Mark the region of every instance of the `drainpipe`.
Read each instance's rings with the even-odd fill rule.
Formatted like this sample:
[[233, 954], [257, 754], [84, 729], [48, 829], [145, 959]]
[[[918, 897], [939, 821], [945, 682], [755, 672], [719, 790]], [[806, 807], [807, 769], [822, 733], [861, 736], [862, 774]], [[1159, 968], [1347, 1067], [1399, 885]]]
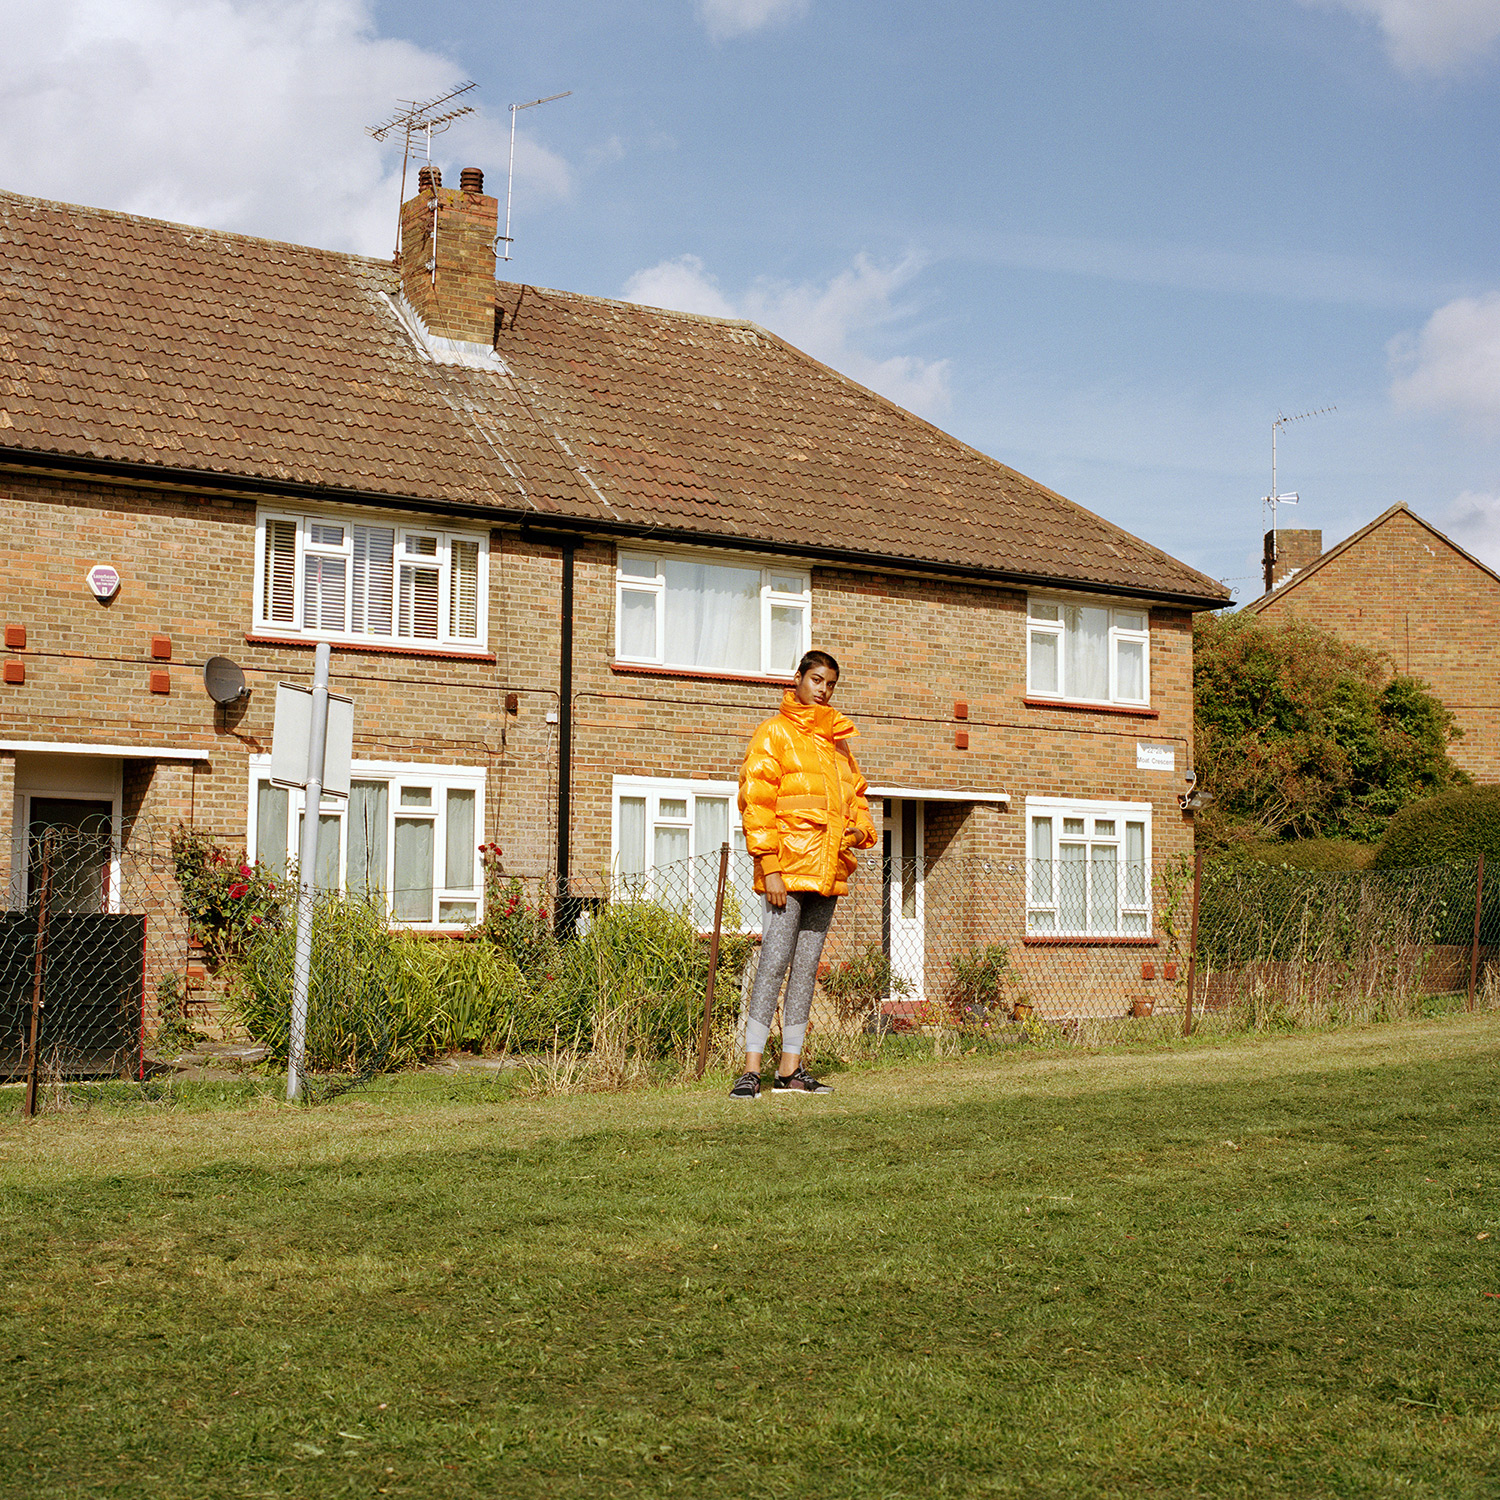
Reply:
[[575, 539], [565, 537], [562, 541], [561, 610], [559, 684], [557, 841], [556, 845], [557, 891], [555, 930], [558, 937], [565, 940], [575, 936], [579, 903], [570, 890], [571, 754], [573, 710], [573, 652]]

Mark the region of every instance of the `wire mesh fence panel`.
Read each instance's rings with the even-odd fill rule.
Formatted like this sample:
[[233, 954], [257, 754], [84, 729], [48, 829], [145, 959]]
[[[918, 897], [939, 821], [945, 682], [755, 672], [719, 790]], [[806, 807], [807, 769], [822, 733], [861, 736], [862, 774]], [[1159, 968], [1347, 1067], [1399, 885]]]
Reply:
[[1500, 902], [1493, 891], [1480, 910], [1476, 937], [1477, 867], [1463, 863], [1423, 868], [1354, 872], [1308, 872], [1281, 867], [1205, 866], [1201, 890], [1198, 957], [1203, 1005], [1209, 1010], [1238, 1010], [1254, 1024], [1276, 1017], [1306, 1025], [1338, 1019], [1391, 1018], [1418, 1013], [1426, 996], [1465, 990], [1473, 967], [1491, 953], [1500, 937]]
[[32, 1070], [49, 1077], [140, 1076], [149, 1035], [160, 1023], [163, 1002], [181, 1004], [189, 934], [169, 848], [148, 839], [123, 850], [104, 827], [49, 827], [35, 822], [28, 831], [24, 857], [14, 863], [5, 909], [0, 910], [0, 1077], [13, 1080]]
[[[1184, 858], [1154, 866], [1142, 859], [1061, 857], [1054, 859], [867, 860], [852, 876], [829, 929], [812, 1006], [813, 1031], [833, 1039], [907, 1032], [1098, 1035], [1095, 1023], [1183, 1015], [1188, 997], [1193, 868]], [[1500, 944], [1500, 878], [1485, 896], [1478, 950], [1474, 950], [1475, 867], [1464, 864], [1417, 870], [1325, 874], [1269, 867], [1251, 870], [1207, 863], [1204, 868], [1196, 965], [1198, 1005], [1258, 1025], [1274, 1014], [1297, 1025], [1417, 1014], [1425, 997], [1465, 989], [1473, 960], [1483, 962]], [[748, 858], [737, 855], [732, 883], [741, 931], [758, 933], [760, 909]], [[758, 958], [751, 947], [741, 977], [742, 1015]]]
[[[1328, 874], [1204, 862], [1196, 955], [1188, 952], [1193, 866], [1106, 855], [1070, 852], [1064, 842], [1053, 858], [864, 859], [834, 913], [818, 967], [809, 1034], [834, 1043], [911, 1034], [1013, 1039], [1099, 1036], [1101, 1024], [1183, 1014], [1192, 957], [1197, 1006], [1234, 1024], [1312, 1024], [1417, 1014], [1427, 996], [1475, 989], [1483, 1004], [1500, 997], [1500, 871], [1487, 880], [1475, 938], [1477, 871], [1467, 863], [1415, 870]], [[507, 873], [492, 847], [474, 920], [442, 935], [402, 923], [387, 893], [319, 891], [306, 907], [312, 935], [306, 1061], [310, 1072], [353, 1079], [465, 1048], [554, 1058], [582, 1086], [612, 1086], [665, 1063], [688, 1068], [697, 1056], [711, 961], [717, 995], [709, 1051], [724, 1064], [742, 1047], [746, 1003], [756, 974], [763, 906], [748, 855], [716, 851], [571, 883], [563, 892], [546, 875]], [[143, 1076], [205, 994], [217, 995], [233, 1025], [285, 1063], [294, 984], [295, 886], [187, 829], [154, 839], [138, 829], [124, 847], [104, 829], [34, 825], [0, 911], [0, 1079], [24, 1077], [35, 1055], [43, 1077]]]

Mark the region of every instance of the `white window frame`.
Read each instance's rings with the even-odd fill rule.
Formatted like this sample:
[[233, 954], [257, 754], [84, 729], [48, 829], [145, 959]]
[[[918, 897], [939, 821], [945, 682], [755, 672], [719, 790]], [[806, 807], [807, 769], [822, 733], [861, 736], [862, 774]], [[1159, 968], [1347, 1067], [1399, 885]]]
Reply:
[[[1152, 803], [1028, 797], [1025, 804], [1026, 878], [1026, 937], [1035, 938], [1150, 940], [1154, 935], [1152, 896]], [[1063, 927], [1061, 921], [1061, 844], [1084, 844], [1085, 852], [1081, 865], [1085, 875], [1082, 927]], [[1108, 929], [1094, 928], [1094, 847], [1112, 845], [1115, 850], [1115, 927]], [[1126, 823], [1143, 823], [1143, 863], [1137, 892], [1132, 892], [1130, 872], [1126, 857]], [[1036, 859], [1034, 827], [1037, 819], [1051, 819], [1051, 859], [1045, 862]], [[1063, 819], [1080, 819], [1085, 824], [1081, 835], [1064, 832]], [[1095, 832], [1100, 822], [1113, 825], [1112, 833]], [[1127, 930], [1126, 918], [1135, 919]]]
[[[444, 525], [435, 518], [330, 508], [301, 511], [263, 508], [257, 510], [252, 620], [254, 632], [307, 640], [487, 654], [489, 531], [467, 530]], [[341, 557], [346, 561], [344, 623], [349, 625], [353, 607], [352, 526], [375, 526], [395, 532], [391, 585], [391, 633], [324, 629], [304, 625], [306, 561], [309, 554]], [[429, 560], [438, 572], [438, 617], [436, 637], [400, 634], [401, 568], [406, 537], [416, 535], [438, 538], [437, 556]], [[269, 614], [266, 601], [267, 529], [271, 522], [288, 523], [295, 528], [292, 620], [276, 619]], [[454, 628], [452, 557], [455, 542], [477, 546], [476, 636], [457, 635]], [[340, 547], [311, 542], [309, 528], [317, 524], [342, 526], [346, 534]]]
[[[796, 662], [783, 667], [768, 666], [771, 659], [773, 609], [799, 609], [802, 614], [802, 645], [798, 658], [808, 649], [812, 638], [812, 603], [811, 570], [803, 564], [777, 562], [773, 559], [714, 551], [626, 547], [617, 549], [615, 605], [615, 660], [623, 664], [650, 666], [686, 672], [711, 672], [718, 675], [793, 680]], [[665, 659], [665, 580], [663, 564], [669, 560], [760, 571], [760, 671], [717, 668]], [[626, 591], [655, 595], [656, 647], [651, 655], [629, 655], [623, 648], [623, 598]], [[625, 573], [627, 559], [639, 564], [652, 564], [655, 576]], [[800, 593], [774, 587], [776, 580], [796, 577], [803, 585]]]
[[[1098, 702], [1130, 707], [1149, 707], [1151, 700], [1150, 660], [1150, 610], [1145, 604], [1123, 604], [1118, 601], [1090, 597], [1033, 593], [1027, 597], [1026, 659], [1028, 696], [1054, 699], [1065, 702]], [[1108, 646], [1109, 695], [1107, 699], [1088, 698], [1072, 690], [1066, 679], [1066, 625], [1061, 615], [1066, 607], [1105, 609], [1109, 613]], [[1045, 635], [1056, 638], [1059, 687], [1055, 689], [1040, 687], [1032, 680], [1032, 643], [1034, 638]], [[1119, 691], [1119, 647], [1123, 642], [1140, 643], [1142, 647], [1142, 697], [1125, 699]], [[1034, 618], [1034, 610], [1038, 605], [1057, 609], [1060, 617], [1055, 621]], [[1145, 629], [1128, 628], [1119, 622], [1122, 616], [1139, 615], [1145, 622]]]
[[[741, 913], [740, 932], [760, 931], [761, 898], [753, 890], [753, 865], [746, 848], [738, 804], [738, 782], [616, 775], [612, 780], [611, 813], [611, 885], [616, 900], [639, 896], [668, 902], [689, 895], [681, 877], [670, 883], [660, 878], [651, 858], [656, 827], [686, 829], [694, 879], [693, 902], [698, 926], [706, 931], [711, 926], [718, 865], [706, 857], [718, 854], [720, 845], [697, 849], [696, 798], [726, 799], [731, 853], [729, 881], [738, 894]], [[621, 867], [621, 802], [624, 797], [646, 799], [642, 875], [627, 874]], [[659, 806], [662, 800], [683, 800], [687, 807], [684, 817], [662, 816]]]
[[[481, 767], [356, 760], [351, 763], [351, 782], [383, 781], [388, 783], [385, 874], [383, 884], [389, 914], [394, 882], [396, 818], [422, 819], [424, 809], [400, 806], [400, 787], [431, 787], [434, 830], [433, 849], [433, 894], [430, 920], [389, 918], [391, 926], [424, 931], [459, 931], [470, 925], [470, 918], [442, 918], [443, 906], [473, 904], [473, 924], [484, 920], [484, 870], [479, 848], [485, 832], [485, 769]], [[474, 834], [471, 851], [472, 889], [447, 885], [447, 794], [450, 790], [474, 792]], [[271, 756], [252, 755], [249, 763], [247, 809], [247, 849], [254, 858], [258, 853], [259, 784], [269, 780]], [[320, 812], [323, 819], [337, 818], [339, 826], [338, 892], [348, 890], [347, 798], [324, 796]], [[304, 790], [292, 787], [288, 792], [287, 859], [296, 859], [299, 822], [306, 803]]]

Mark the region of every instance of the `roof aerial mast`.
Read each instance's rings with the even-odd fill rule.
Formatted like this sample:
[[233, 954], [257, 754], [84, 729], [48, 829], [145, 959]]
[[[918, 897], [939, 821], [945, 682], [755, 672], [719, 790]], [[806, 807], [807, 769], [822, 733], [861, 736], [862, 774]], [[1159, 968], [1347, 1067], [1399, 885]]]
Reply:
[[[367, 127], [367, 134], [381, 142], [398, 129], [403, 132], [402, 175], [400, 201], [405, 203], [405, 187], [408, 163], [413, 156], [413, 140], [417, 138], [416, 155], [425, 155], [426, 164], [431, 167], [431, 137], [448, 129], [455, 119], [474, 112], [472, 104], [464, 104], [444, 110], [444, 106], [477, 88], [477, 82], [470, 80], [456, 85], [443, 95], [427, 101], [398, 100], [398, 106], [392, 116], [379, 125]], [[400, 255], [400, 213], [398, 208], [396, 255]]]
[[573, 91], [569, 90], [523, 103], [514, 103], [509, 106], [511, 119], [508, 180], [507, 184], [505, 233], [497, 237], [504, 245], [503, 260], [511, 260], [511, 246], [513, 242], [511, 232], [512, 191], [513, 187], [516, 122], [516, 116], [519, 111], [571, 96]]
[[1275, 571], [1279, 549], [1277, 539], [1277, 510], [1279, 505], [1300, 503], [1297, 492], [1281, 494], [1277, 492], [1277, 440], [1280, 428], [1285, 425], [1338, 410], [1335, 405], [1307, 411], [1294, 415], [1286, 415], [1279, 411], [1272, 424], [1271, 490], [1269, 495], [1262, 498], [1262, 523], [1264, 524], [1266, 506], [1269, 506], [1271, 526], [1264, 552], [1264, 586], [1267, 593], [1271, 592], [1275, 583]]

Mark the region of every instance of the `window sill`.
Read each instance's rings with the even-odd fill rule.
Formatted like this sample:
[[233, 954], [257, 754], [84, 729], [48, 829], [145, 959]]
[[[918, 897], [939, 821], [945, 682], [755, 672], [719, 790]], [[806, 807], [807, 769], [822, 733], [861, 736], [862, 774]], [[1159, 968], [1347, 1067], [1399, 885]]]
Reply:
[[1023, 947], [1160, 947], [1160, 939], [1150, 936], [1112, 936], [1062, 935], [1058, 936], [1035, 934], [1022, 937]]
[[[337, 640], [326, 641], [335, 651], [462, 661], [493, 665], [498, 659], [493, 652], [439, 647], [423, 647]], [[324, 642], [312, 637], [292, 637], [254, 633], [247, 633], [244, 637], [246, 644], [303, 647], [311, 649]]]
[[794, 680], [793, 675], [775, 676], [661, 666], [614, 661], [610, 665], [610, 670], [617, 675], [632, 675], [742, 684], [790, 688]]
[[1044, 697], [1025, 696], [1022, 701], [1025, 706], [1031, 708], [1043, 708], [1074, 712], [1085, 712], [1117, 715], [1147, 719], [1158, 719], [1161, 711], [1147, 706], [1132, 706], [1081, 700], [1067, 700]]

